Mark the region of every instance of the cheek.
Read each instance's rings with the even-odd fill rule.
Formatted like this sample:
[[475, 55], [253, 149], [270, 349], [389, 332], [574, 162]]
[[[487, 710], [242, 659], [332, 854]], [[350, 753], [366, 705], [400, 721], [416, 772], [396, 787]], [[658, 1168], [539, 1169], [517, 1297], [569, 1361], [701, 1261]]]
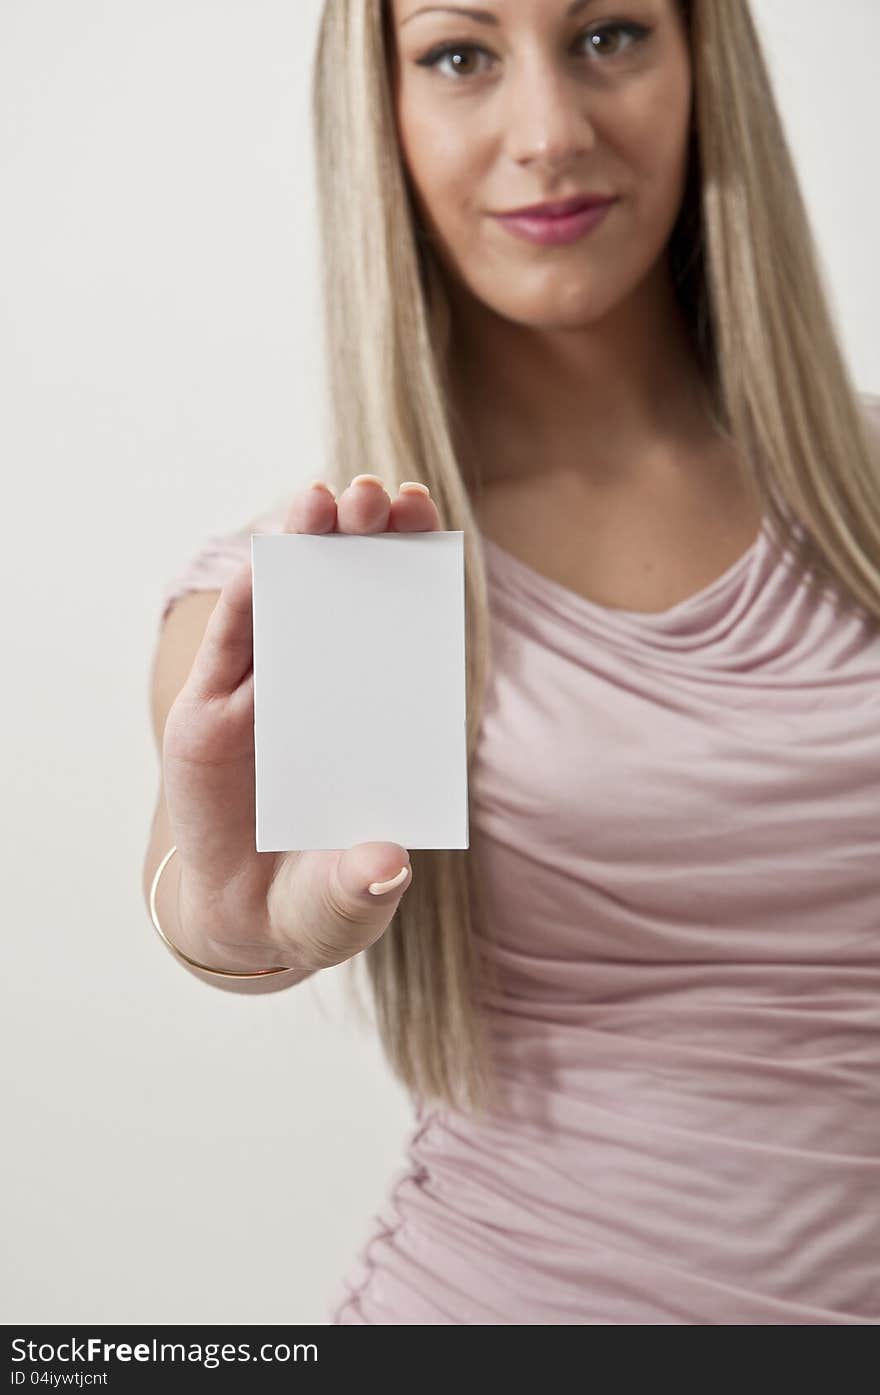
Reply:
[[667, 82], [659, 85], [655, 90], [633, 108], [631, 120], [627, 129], [627, 161], [636, 174], [635, 188], [645, 206], [658, 212], [671, 205], [677, 205], [683, 192], [687, 169], [690, 104], [689, 90], [681, 83]]
[[398, 116], [401, 147], [409, 177], [423, 212], [437, 229], [452, 228], [475, 206], [479, 178], [474, 159], [473, 141], [468, 139], [466, 123], [447, 118], [443, 119], [424, 102], [408, 104], [405, 97], [400, 106]]

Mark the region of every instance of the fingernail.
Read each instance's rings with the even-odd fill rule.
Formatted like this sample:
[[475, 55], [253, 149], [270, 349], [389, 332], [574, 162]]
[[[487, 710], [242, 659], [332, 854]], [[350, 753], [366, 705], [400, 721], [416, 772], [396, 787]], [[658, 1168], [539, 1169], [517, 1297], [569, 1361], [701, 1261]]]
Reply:
[[361, 474], [352, 479], [350, 487], [363, 483], [374, 483], [384, 489], [384, 484], [381, 478], [373, 474]]
[[309, 487], [323, 490], [331, 496], [335, 500], [336, 496], [332, 488], [324, 481], [319, 479], [316, 479], [311, 482]]
[[430, 492], [427, 486], [419, 482], [411, 481], [404, 481], [399, 487], [399, 493], [419, 493], [424, 495], [430, 497]]
[[410, 866], [406, 864], [397, 875], [389, 880], [382, 882], [376, 882], [369, 884], [368, 891], [374, 895], [379, 895], [384, 894], [402, 884], [410, 870]]

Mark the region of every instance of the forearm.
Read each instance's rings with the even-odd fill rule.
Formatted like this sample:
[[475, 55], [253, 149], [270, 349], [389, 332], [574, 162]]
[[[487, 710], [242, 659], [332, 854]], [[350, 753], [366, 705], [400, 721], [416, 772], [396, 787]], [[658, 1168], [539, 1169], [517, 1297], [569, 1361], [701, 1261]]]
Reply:
[[[163, 931], [177, 948], [191, 958], [219, 970], [247, 973], [272, 967], [279, 962], [278, 955], [270, 949], [257, 946], [237, 946], [233, 948], [210, 939], [210, 925], [196, 927], [180, 924], [178, 895], [182, 866], [179, 854], [174, 854], [161, 873], [155, 897], [156, 914]], [[233, 978], [206, 973], [189, 964], [163, 945], [166, 953], [191, 975], [215, 987], [240, 994], [252, 994], [274, 992], [293, 986], [311, 976], [311, 972], [294, 969], [252, 978]], [[163, 944], [156, 932], [149, 913], [151, 887], [157, 868], [171, 845], [166, 838], [161, 841], [153, 834], [143, 870], [143, 888], [148, 917], [154, 937]]]

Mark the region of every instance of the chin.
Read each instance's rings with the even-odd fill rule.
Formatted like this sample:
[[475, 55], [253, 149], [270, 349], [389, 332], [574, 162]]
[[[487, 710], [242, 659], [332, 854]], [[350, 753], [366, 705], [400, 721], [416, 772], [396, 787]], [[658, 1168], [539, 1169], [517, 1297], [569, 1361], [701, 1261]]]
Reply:
[[600, 296], [583, 286], [565, 292], [552, 294], [546, 292], [538, 295], [486, 301], [498, 315], [508, 320], [536, 330], [576, 330], [586, 328], [597, 323], [612, 309], [618, 300], [605, 294]]

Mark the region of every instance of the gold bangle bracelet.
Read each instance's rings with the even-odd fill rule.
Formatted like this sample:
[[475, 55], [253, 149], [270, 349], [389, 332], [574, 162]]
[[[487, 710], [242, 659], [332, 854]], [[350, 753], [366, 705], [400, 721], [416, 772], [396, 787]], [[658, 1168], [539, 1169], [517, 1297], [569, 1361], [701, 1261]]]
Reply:
[[160, 876], [176, 849], [175, 844], [161, 861], [153, 878], [150, 896], [150, 912], [153, 923], [160, 937], [175, 955], [199, 970], [214, 975], [239, 979], [250, 978], [291, 971], [287, 966], [254, 971], [240, 972], [214, 968], [205, 965], [191, 958], [172, 942], [162, 928], [159, 921], [156, 908], [156, 894]]

